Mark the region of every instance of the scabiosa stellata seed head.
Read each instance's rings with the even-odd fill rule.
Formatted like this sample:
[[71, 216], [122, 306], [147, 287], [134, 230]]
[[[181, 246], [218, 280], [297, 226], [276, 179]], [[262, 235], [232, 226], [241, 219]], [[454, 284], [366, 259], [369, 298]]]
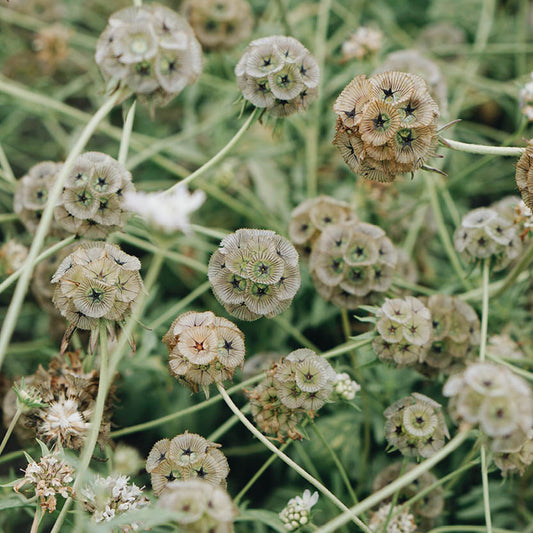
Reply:
[[289, 236], [296, 249], [302, 258], [309, 259], [313, 245], [325, 229], [333, 225], [343, 223], [349, 220], [357, 221], [357, 217], [347, 202], [340, 201], [328, 196], [322, 195], [303, 202], [292, 211], [289, 226]]
[[202, 72], [202, 54], [201, 47], [186, 19], [164, 6], [157, 4], [126, 8], [116, 12], [110, 18], [108, 24], [98, 41], [95, 58], [105, 80], [111, 86], [122, 85], [155, 104], [166, 104], [188, 85], [195, 83]]
[[342, 44], [341, 50], [342, 54], [342, 59], [344, 62], [353, 59], [362, 60], [379, 52], [382, 48], [383, 34], [381, 30], [374, 28], [364, 26], [360, 26]]
[[377, 312], [376, 328], [378, 335], [373, 342], [373, 349], [381, 360], [394, 362], [398, 365], [412, 365], [424, 361], [427, 353], [427, 345], [431, 338], [432, 330], [431, 313], [421, 300], [410, 296], [400, 299], [386, 299], [384, 304]]
[[139, 272], [141, 264], [138, 259], [123, 252], [118, 246], [105, 243], [87, 243], [80, 246], [63, 260], [52, 279], [52, 283], [57, 284], [52, 301], [70, 324], [80, 329], [93, 330], [101, 319], [111, 322], [121, 322], [128, 316], [137, 297], [144, 288]]
[[12, 274], [17, 270], [22, 267], [28, 254], [28, 248], [14, 239], [10, 239], [0, 246], [0, 277], [6, 277]]
[[511, 221], [498, 214], [497, 210], [490, 208], [476, 208], [465, 215], [461, 222], [461, 226], [456, 229], [454, 236], [454, 244], [457, 251], [467, 260], [471, 262], [489, 258], [493, 260], [493, 266], [495, 270], [501, 270], [520, 254], [522, 246], [518, 231]]
[[131, 174], [117, 161], [108, 155], [98, 152], [87, 152], [77, 158], [64, 186], [59, 205], [55, 207], [54, 216], [57, 224], [65, 230], [90, 239], [103, 239], [111, 232], [123, 228], [127, 213], [124, 205], [123, 196], [126, 192], [133, 191], [134, 187], [131, 181]]
[[255, 422], [265, 434], [274, 435], [282, 442], [286, 436], [292, 439], [302, 439], [301, 435], [296, 428], [306, 414], [313, 416], [328, 400], [333, 391], [336, 378], [336, 374], [327, 360], [308, 349], [297, 349], [276, 363], [266, 372], [266, 379], [251, 391], [247, 392]]
[[220, 445], [210, 441], [197, 434], [185, 432], [171, 439], [164, 439], [156, 442], [149, 454], [146, 463], [146, 470], [150, 473], [152, 485], [155, 494], [159, 496], [167, 490], [169, 483], [176, 480], [186, 480], [199, 478], [213, 485], [225, 485], [225, 480], [229, 472], [229, 467], [226, 457], [219, 449]]
[[211, 311], [206, 312], [188, 312], [181, 315], [173, 322], [169, 330], [162, 339], [169, 351], [169, 368], [172, 375], [195, 392], [200, 388], [209, 396], [209, 385], [213, 383], [221, 383], [227, 379], [231, 379], [236, 369], [243, 366], [245, 353], [244, 336], [240, 329], [232, 322], [224, 318], [216, 317]]
[[508, 451], [496, 453], [494, 455], [494, 461], [497, 467], [502, 471], [502, 475], [506, 476], [510, 473], [512, 474], [517, 473], [522, 476], [533, 461], [533, 429], [528, 432], [525, 440], [513, 450], [509, 449]]
[[374, 75], [368, 79], [364, 75], [356, 76], [341, 93], [334, 104], [334, 110], [338, 117], [336, 127], [337, 132], [333, 142], [337, 147], [346, 163], [355, 173], [373, 181], [392, 182], [398, 174], [411, 173], [423, 167], [426, 159], [432, 155], [437, 143], [437, 119], [439, 115], [438, 106], [429, 94], [425, 81], [415, 74], [391, 71]]
[[309, 524], [312, 519], [312, 508], [318, 501], [319, 495], [316, 491], [312, 494], [307, 488], [301, 496], [297, 496], [289, 500], [287, 504], [279, 514], [279, 517], [288, 531], [293, 531]]
[[373, 513], [369, 522], [368, 526], [371, 531], [376, 533], [385, 531], [387, 533], [416, 533], [417, 527], [414, 517], [410, 512], [408, 508], [396, 514], [397, 511], [400, 511], [400, 506], [396, 506], [391, 509], [392, 503], [388, 503], [386, 504], [382, 504], [377, 511]]
[[522, 113], [526, 118], [529, 122], [533, 122], [533, 73], [531, 73], [530, 80], [526, 83], [524, 85], [520, 91], [519, 98], [519, 106]]
[[165, 491], [161, 495], [157, 504], [164, 509], [177, 512], [181, 518], [176, 519], [180, 532], [187, 533], [208, 532], [228, 532], [233, 531], [233, 524], [238, 512], [226, 490], [221, 485], [213, 485], [201, 479], [191, 479], [187, 480], [176, 480], [169, 483]]
[[299, 258], [296, 249], [288, 240], [272, 231], [266, 230], [240, 229], [222, 240], [218, 250], [212, 254], [208, 268], [208, 277], [216, 297], [230, 314], [242, 320], [252, 321], [264, 316], [271, 318], [279, 314], [287, 309], [300, 286]]
[[270, 114], [279, 117], [284, 117], [297, 112], [306, 110], [311, 102], [316, 96], [320, 75], [317, 62], [308, 50], [299, 41], [292, 37], [280, 36], [271, 36], [255, 40], [248, 45], [235, 69], [238, 87], [242, 91], [244, 98], [259, 108], [266, 108]]
[[309, 262], [309, 266], [313, 281], [318, 292], [323, 298], [343, 308], [354, 309], [364, 302], [389, 289], [397, 262], [397, 252], [392, 243], [381, 228], [371, 224], [354, 221], [348, 221], [327, 227], [313, 245]]
[[31, 485], [34, 487], [35, 495], [40, 498], [40, 505], [43, 511], [54, 512], [57, 505], [56, 495], [60, 495], [64, 498], [68, 498], [72, 493], [72, 489], [71, 485], [74, 479], [74, 469], [60, 459], [58, 452], [52, 454], [44, 455], [39, 462], [31, 461], [24, 471], [25, 476], [16, 482], [13, 488], [18, 493], [26, 485]]
[[202, 46], [207, 49], [227, 49], [235, 46], [250, 35], [253, 24], [253, 17], [250, 5], [246, 0], [187, 0], [184, 6], [184, 12], [198, 39]]
[[[44, 209], [48, 200], [48, 195], [61, 169], [63, 164], [50, 161], [46, 161], [37, 164], [30, 168], [27, 174], [18, 180], [13, 203], [14, 211], [19, 217], [26, 228], [30, 233], [35, 233]], [[67, 233], [57, 221], [53, 221], [51, 225], [50, 233], [56, 236], [61, 237], [65, 236]]]
[[[121, 475], [114, 474], [104, 478], [99, 475], [89, 484], [80, 490], [81, 496], [80, 498], [83, 508], [91, 514], [94, 522], [99, 523], [109, 521], [118, 516], [129, 511], [143, 508], [149, 504], [149, 499], [142, 493], [143, 489], [133, 483], [129, 483], [129, 477]], [[140, 529], [142, 524], [134, 523], [121, 526], [121, 532], [126, 533]]]
[[428, 298], [420, 298], [430, 311], [432, 328], [431, 337], [426, 346], [427, 350], [423, 362], [414, 365], [422, 374], [433, 376], [439, 373], [450, 373], [463, 367], [467, 359], [471, 359], [478, 354], [475, 351], [480, 342], [480, 325], [478, 316], [470, 305], [456, 297], [436, 293]]
[[528, 143], [524, 152], [519, 159], [516, 168], [515, 179], [523, 200], [528, 208], [533, 209], [533, 168], [532, 164], [533, 160], [533, 138]]
[[464, 422], [478, 426], [487, 439], [492, 450], [503, 453], [514, 452], [522, 445], [533, 425], [533, 393], [527, 382], [502, 365], [486, 362], [476, 362], [469, 365], [463, 372], [452, 375], [444, 385], [443, 394], [451, 399], [449, 403], [450, 413], [455, 422]]

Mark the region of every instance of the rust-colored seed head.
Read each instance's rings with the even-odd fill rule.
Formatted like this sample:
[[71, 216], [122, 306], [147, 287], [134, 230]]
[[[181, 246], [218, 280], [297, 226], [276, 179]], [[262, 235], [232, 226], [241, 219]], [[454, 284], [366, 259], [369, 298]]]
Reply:
[[368, 79], [363, 75], [355, 77], [341, 93], [334, 104], [334, 110], [338, 116], [334, 141], [344, 160], [355, 173], [367, 179], [382, 182], [392, 182], [398, 174], [411, 173], [422, 167], [428, 157], [432, 155], [437, 143], [437, 119], [439, 115], [438, 106], [429, 94], [425, 81], [418, 75], [392, 71], [374, 75]]

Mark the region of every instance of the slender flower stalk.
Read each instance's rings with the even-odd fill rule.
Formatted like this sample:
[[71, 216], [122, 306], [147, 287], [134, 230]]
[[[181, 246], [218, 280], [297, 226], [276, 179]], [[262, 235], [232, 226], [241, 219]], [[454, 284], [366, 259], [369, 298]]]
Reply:
[[22, 409], [19, 407], [10, 423], [0, 445], [0, 455], [1, 455], [19, 419], [22, 414]]
[[120, 164], [125, 166], [127, 161], [128, 153], [135, 115], [136, 107], [136, 100], [131, 105], [127, 113], [125, 118], [122, 137], [119, 150], [118, 161]]
[[486, 354], [488, 323], [489, 307], [489, 273], [490, 259], [486, 259], [483, 261], [482, 274], [483, 278], [482, 287], [482, 314], [480, 338], [480, 346], [479, 359], [484, 362]]
[[493, 146], [466, 143], [445, 138], [441, 138], [441, 142], [446, 146], [454, 150], [475, 154], [488, 155], [509, 156], [513, 157], [522, 155], [526, 149], [521, 147]]
[[487, 533], [492, 533], [492, 524], [490, 502], [490, 498], [488, 480], [488, 466], [487, 462], [486, 449], [485, 445], [482, 445], [481, 450], [481, 470], [482, 476], [483, 498], [485, 520]]

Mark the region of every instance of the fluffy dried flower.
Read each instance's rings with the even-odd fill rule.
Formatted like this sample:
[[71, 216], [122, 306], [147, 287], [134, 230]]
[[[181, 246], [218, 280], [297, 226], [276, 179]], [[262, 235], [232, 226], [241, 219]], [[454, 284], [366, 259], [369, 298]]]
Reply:
[[121, 322], [128, 316], [137, 297], [144, 288], [139, 272], [141, 264], [138, 259], [123, 252], [118, 246], [105, 243], [88, 243], [80, 246], [63, 260], [52, 279], [52, 283], [57, 284], [53, 299], [55, 305], [71, 325], [80, 329], [91, 330], [96, 328], [100, 319], [112, 322]]
[[186, 19], [164, 6], [158, 4], [146, 5], [136, 7], [129, 7], [118, 11], [111, 15], [107, 26], [98, 40], [95, 59], [108, 85], [113, 86], [120, 84], [155, 104], [166, 104], [188, 85], [195, 83], [202, 72], [202, 52], [201, 47]]
[[[370, 530], [377, 533], [417, 533], [417, 526], [413, 516], [407, 508], [389, 520], [391, 513], [391, 503], [381, 505], [377, 512], [373, 513], [368, 524]], [[392, 508], [392, 514], [396, 513], [400, 509], [399, 506]]]
[[[50, 161], [45, 161], [32, 166], [27, 174], [18, 180], [13, 203], [14, 211], [19, 217], [26, 228], [30, 233], [35, 233], [44, 209], [47, 203], [49, 190], [52, 188], [56, 178], [61, 169], [63, 164]], [[50, 233], [55, 236], [62, 237], [66, 235], [65, 231], [57, 222], [53, 221], [50, 227]]]
[[503, 366], [487, 362], [477, 362], [469, 365], [463, 372], [452, 375], [444, 385], [443, 394], [450, 398], [449, 409], [453, 419], [457, 422], [464, 421], [473, 425], [478, 425], [488, 440], [491, 448], [495, 452], [506, 453], [518, 451], [525, 441], [529, 432], [533, 426], [533, 394], [528, 383]]
[[43, 511], [54, 512], [57, 505], [56, 495], [60, 495], [64, 498], [68, 498], [73, 492], [71, 485], [74, 473], [74, 469], [59, 459], [58, 453], [43, 456], [38, 463], [34, 461], [30, 462], [25, 470], [25, 476], [14, 484], [14, 491], [19, 492], [24, 485], [33, 485], [35, 493], [40, 499], [40, 505]]
[[283, 312], [288, 308], [300, 285], [300, 277], [298, 255], [293, 245], [286, 239], [269, 230], [239, 229], [222, 240], [218, 249], [211, 257], [208, 268], [208, 276], [215, 296], [228, 312], [241, 320], [252, 321], [264, 316], [271, 318]]
[[266, 108], [273, 116], [284, 117], [297, 112], [306, 110], [311, 102], [316, 96], [320, 75], [317, 62], [308, 50], [296, 38], [277, 35], [263, 38], [252, 41], [244, 52], [235, 69], [238, 87], [242, 91], [244, 98], [259, 108]]
[[287, 504], [279, 514], [279, 517], [288, 531], [293, 531], [303, 526], [307, 525], [311, 522], [312, 508], [318, 502], [319, 496], [316, 491], [312, 494], [307, 488], [301, 496], [297, 496], [289, 500]]
[[165, 509], [179, 512], [182, 517], [176, 520], [180, 532], [187, 533], [210, 532], [233, 532], [233, 524], [238, 512], [226, 490], [222, 487], [212, 485], [201, 479], [191, 479], [184, 481], [177, 480], [168, 484], [167, 488], [158, 501], [159, 506]]
[[342, 60], [347, 61], [352, 59], [363, 60], [366, 56], [370, 56], [380, 51], [382, 47], [383, 35], [381, 30], [369, 27], [361, 26], [355, 32], [351, 34], [349, 38], [342, 43]]
[[22, 267], [28, 254], [28, 248], [14, 239], [5, 242], [0, 248], [0, 277], [9, 276]]
[[248, 38], [251, 32], [253, 24], [253, 18], [250, 4], [245, 0], [187, 0], [184, 6], [184, 12], [198, 39], [204, 48], [218, 50], [232, 48], [243, 40]]
[[[81, 489], [81, 497], [80, 499], [84, 509], [90, 513], [94, 522], [99, 523], [109, 521], [115, 517], [132, 510], [143, 508], [149, 504], [148, 498], [142, 494], [143, 489], [133, 483], [129, 484], [129, 477], [121, 475], [114, 474], [104, 478], [98, 474], [96, 478], [93, 482]], [[143, 528], [142, 524], [134, 523], [120, 526], [123, 533], [127, 533]]]
[[487, 208], [477, 208], [466, 214], [462, 219], [461, 226], [456, 229], [454, 236], [454, 242], [456, 250], [469, 261], [493, 258], [493, 265], [496, 270], [501, 270], [520, 254], [522, 246], [517, 228], [507, 219], [499, 215], [495, 209]]
[[150, 473], [153, 491], [158, 496], [166, 492], [170, 484], [176, 480], [184, 481], [198, 478], [212, 485], [225, 485], [225, 480], [229, 472], [229, 467], [226, 457], [219, 449], [220, 445], [210, 441], [197, 434], [187, 432], [178, 435], [172, 439], [164, 439], [155, 443], [147, 458], [146, 465], [146, 471]]
[[54, 211], [54, 217], [59, 226], [71, 233], [92, 239], [103, 239], [111, 232], [123, 228], [126, 220], [127, 213], [124, 203], [124, 194], [135, 189], [131, 181], [131, 173], [122, 165], [108, 155], [98, 152], [87, 152], [77, 158], [68, 176], [59, 202]]
[[392, 283], [393, 274], [397, 263], [397, 251], [382, 229], [377, 226], [362, 222], [348, 221], [327, 227], [313, 245], [309, 263], [309, 267], [316, 290], [325, 299], [343, 308], [354, 309], [364, 302], [389, 289]]
[[356, 76], [339, 95], [333, 108], [338, 117], [336, 127], [337, 132], [333, 142], [337, 147], [348, 166], [357, 174], [367, 179], [380, 182], [392, 182], [398, 174], [413, 172], [423, 167], [426, 159], [432, 155], [437, 143], [437, 119], [439, 115], [438, 106], [429, 94], [425, 80], [414, 74], [392, 71], [375, 75], [368, 79], [363, 75]]
[[422, 457], [427, 458], [433, 455], [444, 445], [445, 439], [449, 434], [441, 409], [441, 405], [422, 394], [415, 393], [399, 400], [386, 409], [384, 414], [387, 419], [385, 426], [385, 435], [389, 445], [394, 446], [406, 457]]
[[168, 331], [162, 339], [169, 351], [169, 368], [172, 375], [195, 392], [200, 388], [209, 396], [209, 385], [213, 383], [221, 383], [227, 379], [231, 379], [236, 369], [243, 366], [245, 352], [244, 335], [234, 323], [224, 318], [216, 317], [211, 311], [206, 312], [187, 312], [176, 318]]
[[198, 190], [191, 194], [188, 190], [186, 186], [179, 186], [170, 193], [164, 191], [152, 193], [129, 191], [124, 196], [124, 206], [130, 211], [139, 215], [155, 228], [167, 233], [175, 232], [177, 230], [186, 233], [190, 233], [189, 220], [190, 214], [198, 209], [205, 202], [205, 192]]

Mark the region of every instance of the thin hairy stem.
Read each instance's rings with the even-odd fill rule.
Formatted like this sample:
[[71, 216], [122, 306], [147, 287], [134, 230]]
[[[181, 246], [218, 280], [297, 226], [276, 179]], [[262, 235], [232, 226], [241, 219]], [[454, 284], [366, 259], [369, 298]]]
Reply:
[[492, 533], [492, 522], [491, 517], [490, 498], [488, 480], [488, 467], [486, 453], [486, 449], [485, 445], [481, 445], [481, 472], [482, 476], [483, 498], [484, 513], [487, 533]]
[[21, 408], [17, 408], [17, 410], [12, 420], [9, 425], [2, 441], [0, 444], [0, 455], [1, 455], [19, 419], [22, 414], [22, 410]]
[[126, 165], [127, 158], [133, 126], [135, 116], [136, 104], [135, 100], [130, 107], [125, 117], [122, 136], [119, 150], [118, 161], [121, 165]]
[[480, 361], [484, 361], [486, 354], [489, 307], [489, 278], [490, 260], [486, 258], [483, 262], [482, 273], [482, 311], [480, 347], [479, 357]]
[[0, 144], [0, 166], [3, 170], [3, 174], [6, 180], [7, 181], [15, 185], [17, 181], [14, 174], [12, 169], [6, 156], [1, 143]]
[[365, 524], [353, 513], [332, 493], [323, 485], [278, 448], [258, 430], [254, 426], [239, 409], [232, 400], [222, 385], [216, 384], [220, 394], [228, 406], [241, 421], [249, 431], [269, 449], [291, 468], [297, 472], [302, 477], [311, 484], [340, 509], [344, 511], [348, 516], [347, 520], [351, 520], [367, 533], [371, 533]]
[[499, 288], [495, 293], [494, 296], [499, 296], [508, 290], [518, 279], [521, 273], [526, 269], [527, 269], [533, 260], [533, 239], [530, 239], [530, 243], [526, 250], [522, 255], [520, 260], [513, 268], [504, 280]]
[[445, 138], [441, 138], [442, 143], [446, 146], [454, 150], [475, 154], [519, 157], [525, 152], [525, 148], [517, 147], [494, 146], [466, 143]]

